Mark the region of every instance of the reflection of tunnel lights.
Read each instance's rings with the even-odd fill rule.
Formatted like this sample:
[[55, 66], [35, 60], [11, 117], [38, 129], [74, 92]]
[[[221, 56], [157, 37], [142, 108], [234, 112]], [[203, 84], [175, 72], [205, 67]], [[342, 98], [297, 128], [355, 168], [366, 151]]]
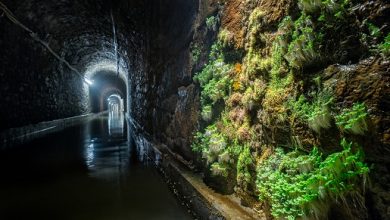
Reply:
[[[118, 72], [118, 68], [117, 63], [115, 60], [110, 60], [106, 59], [108, 60], [100, 60], [89, 64], [84, 74], [86, 77], [87, 78], [91, 79], [96, 73], [105, 71], [106, 72], [111, 72], [116, 73]], [[126, 68], [123, 64], [119, 66], [119, 75], [126, 83], [127, 79], [127, 72]]]
[[86, 78], [84, 80], [87, 84], [91, 86], [92, 84], [93, 86], [93, 82], [90, 80]]

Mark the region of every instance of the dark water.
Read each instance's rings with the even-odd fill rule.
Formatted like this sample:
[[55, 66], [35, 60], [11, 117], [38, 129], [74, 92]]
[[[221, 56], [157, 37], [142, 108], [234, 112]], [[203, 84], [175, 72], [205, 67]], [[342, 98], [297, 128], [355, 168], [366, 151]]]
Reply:
[[175, 198], [164, 181], [151, 162], [145, 161], [145, 155], [139, 153], [129, 136], [122, 116], [114, 117], [102, 116], [89, 122], [45, 137], [10, 151], [0, 153], [0, 219], [52, 219], [108, 220], [137, 219], [191, 219], [187, 212]]

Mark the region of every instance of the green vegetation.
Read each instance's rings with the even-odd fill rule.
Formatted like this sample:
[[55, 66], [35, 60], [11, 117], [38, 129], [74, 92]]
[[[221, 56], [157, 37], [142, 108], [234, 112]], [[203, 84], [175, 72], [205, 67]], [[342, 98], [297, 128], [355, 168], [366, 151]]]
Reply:
[[[195, 139], [192, 145], [193, 152], [194, 151], [202, 154], [202, 157], [210, 168], [211, 173], [216, 176], [228, 177], [227, 176], [233, 169], [242, 150], [242, 148], [236, 141], [232, 142], [228, 140], [228, 138], [221, 133], [215, 124], [212, 124], [207, 127], [203, 133], [199, 132], [195, 135]], [[240, 166], [244, 166], [242, 161]]]
[[360, 194], [358, 183], [364, 183], [369, 169], [363, 161], [363, 154], [361, 150], [353, 151], [352, 144], [342, 139], [341, 144], [344, 150], [332, 154], [323, 159], [317, 148], [313, 148], [312, 152], [308, 155], [302, 154], [297, 151], [288, 153], [284, 153], [282, 149], [277, 148], [274, 154], [260, 164], [257, 169], [257, 184], [260, 200], [270, 204], [272, 214], [275, 218], [290, 219], [295, 219], [299, 217], [306, 217], [320, 219], [326, 216], [330, 203], [334, 201], [341, 201], [341, 205], [349, 207], [345, 199], [347, 195], [354, 195], [350, 192], [355, 192], [358, 199]]
[[286, 17], [279, 26], [279, 30], [280, 34], [273, 43], [272, 50], [272, 55], [271, 59], [272, 67], [270, 71], [270, 80], [268, 84], [267, 90], [263, 102], [263, 106], [264, 106], [280, 116], [286, 112], [284, 102], [288, 100], [289, 93], [288, 92], [292, 84], [293, 80], [293, 75], [291, 71], [287, 72], [288, 68], [288, 64], [286, 60], [285, 56], [288, 50], [291, 30], [292, 24], [291, 26], [292, 21], [290, 17]]
[[350, 0], [341, 0], [337, 1], [331, 0], [299, 0], [298, 4], [300, 8], [304, 13], [311, 14], [317, 14], [323, 12], [321, 13], [327, 12], [325, 13], [331, 14], [337, 17], [341, 16], [341, 15], [345, 10], [346, 7], [350, 4]]
[[[324, 157], [320, 152], [320, 146], [311, 148], [312, 143], [321, 143], [320, 134], [331, 128], [335, 121], [342, 131], [360, 135], [367, 131], [366, 117], [367, 113], [364, 105], [356, 104], [350, 109], [345, 109], [336, 117], [333, 91], [324, 88], [322, 80], [322, 69], [341, 57], [340, 48], [351, 34], [339, 32], [348, 24], [350, 0], [298, 0], [301, 13], [293, 17], [287, 16], [281, 21], [276, 32], [268, 14], [256, 7], [244, 21], [247, 28], [243, 50], [244, 56], [239, 51], [240, 44], [235, 37], [228, 29], [221, 27], [218, 33], [218, 39], [211, 49], [208, 63], [194, 78], [201, 86], [201, 115], [203, 122], [191, 148], [201, 156], [205, 167], [213, 176], [222, 177], [229, 181], [237, 180], [237, 187], [253, 195], [254, 191], [258, 194], [261, 201], [268, 203], [275, 218], [286, 219], [306, 218], [313, 219], [322, 219], [327, 217], [329, 207], [335, 202], [346, 208], [353, 204], [346, 204], [347, 197], [358, 203], [362, 201], [359, 183], [364, 182], [369, 169], [363, 161], [363, 153], [360, 148], [344, 140], [340, 144], [342, 149]], [[286, 153], [276, 146], [288, 146], [280, 142], [302, 137], [297, 142], [305, 150], [312, 149], [310, 153], [304, 153], [297, 150]], [[389, 34], [379, 47], [383, 54], [389, 53]], [[211, 17], [206, 20], [206, 24], [209, 29], [217, 22], [215, 17]], [[302, 124], [306, 124], [313, 132], [302, 131]], [[376, 36], [378, 29], [372, 28], [371, 33]], [[348, 44], [345, 51], [351, 48]]]
[[250, 182], [252, 177], [250, 171], [250, 166], [252, 166], [254, 161], [251, 154], [249, 146], [245, 146], [240, 154], [238, 158], [237, 167], [237, 181], [239, 184], [240, 185], [245, 185], [245, 184]]
[[262, 26], [262, 20], [265, 13], [257, 8], [249, 16], [248, 26], [248, 30], [249, 42], [246, 56], [244, 61], [245, 65], [245, 73], [247, 79], [252, 79], [260, 73], [264, 75], [268, 72], [271, 67], [271, 60], [261, 56], [259, 48], [265, 42], [265, 37], [260, 35], [260, 33]]
[[211, 17], [206, 18], [206, 25], [209, 30], [213, 30], [216, 31], [217, 29], [217, 25], [218, 21], [217, 17], [213, 16], [209, 16]]
[[381, 43], [378, 47], [383, 55], [385, 56], [389, 56], [390, 54], [390, 33], [388, 33], [383, 42], [384, 43]]
[[293, 118], [297, 118], [301, 120], [306, 121], [311, 129], [320, 134], [321, 129], [327, 129], [331, 127], [331, 105], [333, 101], [333, 96], [332, 98], [330, 91], [324, 90], [314, 94], [310, 103], [305, 96], [301, 95], [297, 101], [291, 99], [288, 103], [288, 108], [291, 109]]
[[354, 103], [352, 107], [353, 108], [349, 108], [343, 109], [343, 110], [340, 115], [335, 116], [336, 122], [336, 123], [340, 128], [342, 130], [348, 133], [350, 133], [358, 135], [364, 135], [367, 130], [368, 130], [367, 123], [367, 118], [368, 114], [364, 103]]
[[373, 24], [368, 22], [366, 23], [369, 31], [370, 31], [370, 35], [374, 37], [379, 37], [381, 36], [381, 32], [379, 28]]
[[288, 47], [288, 51], [285, 57], [289, 64], [292, 68], [301, 69], [306, 66], [312, 65], [319, 57], [318, 46], [316, 42], [322, 42], [322, 36], [315, 33], [311, 16], [305, 15], [307, 14], [302, 14], [301, 17], [294, 22], [294, 30], [292, 36], [292, 40]]
[[218, 40], [221, 46], [221, 50], [223, 48], [228, 48], [232, 46], [233, 42], [233, 34], [226, 29], [221, 29], [218, 35]]
[[201, 47], [200, 49], [199, 45], [196, 44], [192, 44], [191, 47], [191, 57], [193, 62], [196, 63], [197, 63], [200, 57], [201, 53]]
[[212, 50], [209, 58], [209, 62], [200, 73], [199, 73], [193, 78], [199, 83], [202, 88], [201, 94], [202, 114], [207, 119], [211, 119], [212, 108], [214, 104], [221, 100], [224, 101], [229, 96], [232, 85], [232, 81], [229, 76], [229, 73], [232, 71], [233, 67], [231, 64], [226, 64], [221, 50], [221, 46], [218, 42], [212, 46]]

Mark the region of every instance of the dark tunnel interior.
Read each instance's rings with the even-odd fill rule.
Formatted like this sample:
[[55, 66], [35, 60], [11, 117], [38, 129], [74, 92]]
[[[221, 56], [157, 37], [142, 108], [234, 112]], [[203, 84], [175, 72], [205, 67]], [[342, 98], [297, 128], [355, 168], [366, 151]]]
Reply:
[[[2, 0], [3, 5], [7, 7], [17, 21], [12, 23], [4, 13], [0, 18], [1, 37], [0, 44], [2, 51], [0, 55], [1, 76], [3, 84], [0, 88], [0, 100], [3, 106], [8, 106], [0, 109], [0, 130], [56, 119], [69, 117], [102, 110], [98, 105], [97, 99], [103, 100], [100, 96], [115, 90], [126, 98], [126, 110], [129, 110], [130, 100], [135, 103], [133, 109], [140, 107], [143, 111], [135, 110], [134, 117], [150, 115], [154, 108], [145, 106], [157, 101], [145, 102], [146, 90], [155, 97], [162, 75], [157, 72], [171, 59], [176, 56], [180, 59], [181, 48], [188, 44], [191, 32], [185, 30], [190, 30], [197, 2], [152, 0], [148, 1], [134, 0], [61, 1], [39, 0], [20, 1]], [[179, 75], [176, 80], [172, 78], [173, 85], [177, 84], [188, 85], [191, 81], [191, 77], [183, 78]], [[94, 93], [94, 85], [90, 90], [87, 82], [93, 76], [99, 84], [99, 92]], [[111, 72], [123, 81], [117, 80], [113, 77], [100, 77], [96, 72]], [[169, 92], [170, 85], [164, 86], [169, 90], [160, 90], [160, 92]], [[107, 87], [100, 87], [107, 79]], [[49, 51], [42, 42], [51, 48]], [[28, 31], [20, 26], [28, 27]], [[89, 99], [88, 91], [92, 92]], [[56, 52], [54, 56], [50, 51]]]
[[[14, 168], [7, 171], [0, 169], [7, 181], [0, 182], [0, 193], [6, 197], [0, 203], [0, 219], [23, 219], [27, 217], [42, 219], [85, 219], [85, 214], [94, 219], [144, 219], [160, 217], [167, 219], [191, 219], [187, 212], [175, 198], [155, 167], [149, 165], [149, 152], [134, 145], [133, 133], [136, 129], [131, 129], [125, 115], [129, 115], [148, 132], [153, 132], [158, 115], [155, 110], [162, 104], [161, 97], [176, 96], [177, 89], [170, 86], [189, 86], [193, 78], [180, 66], [188, 60], [183, 49], [190, 43], [193, 22], [198, 5], [197, 1], [133, 0], [27, 0], [0, 0], [0, 104], [1, 167], [5, 167], [13, 157], [23, 158]], [[14, 178], [22, 169], [31, 174]], [[30, 192], [32, 202], [24, 199], [26, 191]], [[14, 212], [18, 206], [23, 207], [23, 213]], [[75, 195], [78, 201], [70, 202]], [[104, 114], [92, 114], [108, 111]], [[164, 86], [161, 81], [168, 81]], [[174, 67], [166, 68], [175, 63]]]

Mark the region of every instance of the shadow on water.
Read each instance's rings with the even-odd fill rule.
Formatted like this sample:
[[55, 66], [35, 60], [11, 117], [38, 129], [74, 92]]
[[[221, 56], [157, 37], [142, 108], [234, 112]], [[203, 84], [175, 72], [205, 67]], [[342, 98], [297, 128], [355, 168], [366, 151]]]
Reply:
[[154, 166], [146, 160], [145, 156], [141, 149], [137, 149], [128, 131], [123, 114], [115, 114], [109, 113], [84, 124], [66, 129], [60, 132], [38, 139], [9, 151], [0, 152], [0, 219], [78, 219], [82, 220], [93, 219], [105, 219], [109, 220], [122, 219], [192, 219], [176, 199]]

